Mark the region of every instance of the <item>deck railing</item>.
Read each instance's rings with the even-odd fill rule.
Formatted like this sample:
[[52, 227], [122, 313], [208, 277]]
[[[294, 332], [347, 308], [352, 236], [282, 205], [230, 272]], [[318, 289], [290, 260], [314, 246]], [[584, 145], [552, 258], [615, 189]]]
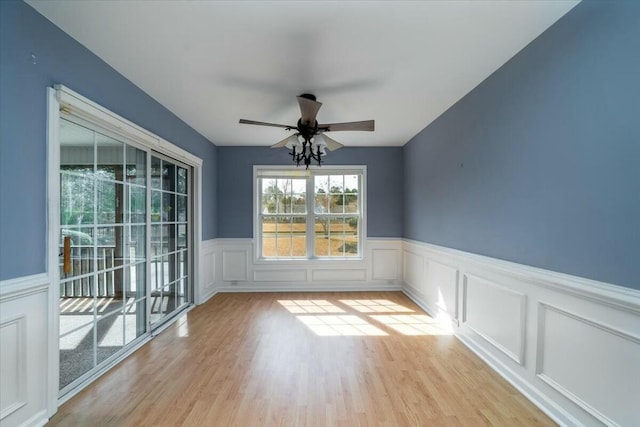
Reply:
[[[122, 269], [117, 269], [118, 265], [121, 265], [121, 260], [117, 259], [115, 255], [115, 246], [97, 246], [97, 256], [94, 259], [94, 249], [93, 245], [83, 246], [71, 246], [71, 273], [65, 275], [60, 265], [61, 277], [61, 282], [60, 297], [94, 297], [94, 289], [93, 280], [96, 279], [95, 290], [97, 297], [114, 297], [119, 290], [118, 285], [122, 283], [121, 278], [116, 277], [122, 274]], [[91, 273], [98, 271], [95, 276]], [[72, 280], [67, 280], [68, 276]]]

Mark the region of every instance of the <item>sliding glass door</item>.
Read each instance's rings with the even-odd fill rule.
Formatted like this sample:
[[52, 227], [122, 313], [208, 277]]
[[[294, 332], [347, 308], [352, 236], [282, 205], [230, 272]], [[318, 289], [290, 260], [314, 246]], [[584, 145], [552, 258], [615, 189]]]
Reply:
[[80, 120], [69, 121], [62, 119], [60, 127], [60, 230], [59, 234], [60, 274], [60, 389], [62, 395], [77, 386], [124, 353], [153, 329], [191, 303], [190, 274], [192, 270], [190, 224], [190, 167], [142, 148]]
[[151, 159], [151, 235], [150, 276], [151, 288], [150, 301], [151, 307], [150, 314], [152, 327], [161, 323], [190, 302], [190, 246], [189, 213], [190, 200], [189, 196], [190, 178], [189, 168], [171, 159], [154, 154]]

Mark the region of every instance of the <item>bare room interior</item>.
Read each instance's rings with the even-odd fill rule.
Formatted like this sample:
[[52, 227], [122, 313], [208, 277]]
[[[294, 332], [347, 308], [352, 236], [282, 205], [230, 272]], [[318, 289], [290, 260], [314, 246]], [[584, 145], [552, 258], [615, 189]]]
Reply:
[[125, 1], [10, 0], [0, 2], [0, 426], [156, 425], [215, 426], [640, 426], [640, 374], [640, 167], [640, 3], [626, 0], [408, 1]]

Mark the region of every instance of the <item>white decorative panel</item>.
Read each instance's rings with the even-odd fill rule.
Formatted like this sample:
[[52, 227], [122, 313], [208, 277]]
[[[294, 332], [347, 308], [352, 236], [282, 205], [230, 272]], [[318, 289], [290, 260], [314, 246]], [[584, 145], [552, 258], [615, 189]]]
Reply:
[[424, 277], [424, 258], [420, 255], [410, 252], [405, 251], [404, 254], [404, 267], [403, 265], [404, 280], [407, 284], [420, 292], [424, 293], [424, 287], [420, 285], [423, 281]]
[[481, 278], [470, 275], [465, 275], [464, 322], [474, 331], [518, 363], [523, 364], [525, 326], [526, 296], [523, 294]]
[[366, 270], [352, 269], [335, 269], [331, 270], [313, 270], [312, 277], [314, 281], [362, 281], [366, 280]]
[[247, 257], [248, 259], [247, 251], [243, 250], [224, 250], [222, 254], [222, 279], [225, 281], [247, 281]]
[[254, 275], [254, 281], [259, 282], [287, 282], [289, 281], [302, 282], [307, 280], [307, 270], [283, 270], [254, 270], [253, 277]]
[[540, 378], [606, 424], [625, 426], [640, 425], [640, 339], [627, 333], [542, 303], [539, 310], [540, 326], [538, 336], [538, 352], [537, 373]]
[[398, 261], [397, 263], [398, 250], [394, 249], [372, 249], [372, 278], [375, 280], [392, 280], [397, 279], [398, 275]]
[[426, 288], [424, 293], [429, 306], [441, 313], [446, 313], [454, 318], [458, 318], [457, 307], [457, 293], [458, 271], [457, 269], [441, 263], [428, 259], [426, 273]]
[[26, 358], [24, 346], [24, 317], [19, 317], [4, 322], [0, 326], [0, 421], [26, 404], [24, 393], [24, 389], [25, 375], [23, 362]]

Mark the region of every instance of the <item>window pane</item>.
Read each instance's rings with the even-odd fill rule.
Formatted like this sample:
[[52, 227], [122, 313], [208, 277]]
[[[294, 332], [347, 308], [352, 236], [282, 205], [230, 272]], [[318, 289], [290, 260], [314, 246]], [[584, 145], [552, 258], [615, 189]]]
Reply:
[[125, 344], [127, 344], [145, 333], [145, 324], [144, 319], [146, 311], [145, 309], [146, 305], [145, 300], [140, 300], [128, 305], [125, 309]]
[[287, 257], [291, 256], [292, 247], [291, 244], [291, 236], [288, 234], [279, 234], [276, 238], [276, 252], [277, 256], [282, 257]]
[[127, 266], [124, 270], [124, 288], [125, 298], [128, 302], [132, 298], [138, 299], [144, 297], [145, 293], [145, 266], [144, 262]]
[[178, 192], [182, 194], [186, 194], [187, 192], [187, 170], [181, 167], [177, 167], [177, 192]]
[[101, 319], [97, 322], [98, 345], [97, 352], [97, 362], [100, 363], [114, 354], [122, 348], [124, 344], [124, 315], [121, 309], [119, 312]]
[[187, 220], [187, 196], [176, 196], [177, 200], [177, 221], [184, 222], [188, 221]]
[[161, 163], [162, 163], [160, 159], [152, 156], [151, 163], [151, 188], [161, 189], [162, 183], [162, 174]]
[[142, 185], [146, 185], [146, 152], [130, 146], [126, 146], [126, 179], [128, 183]]
[[157, 190], [151, 190], [151, 218], [152, 222], [157, 222], [161, 221], [162, 201], [162, 193]]
[[124, 257], [129, 263], [131, 263], [144, 260], [146, 247], [146, 243], [145, 239], [146, 233], [146, 228], [143, 224], [138, 226], [133, 226], [127, 227], [126, 247]]
[[[93, 246], [93, 227], [81, 227], [72, 229], [62, 228], [60, 237], [59, 248], [60, 258], [59, 256], [60, 275], [61, 279], [91, 273], [92, 271], [94, 249]], [[70, 271], [64, 274], [64, 243], [65, 239], [69, 239], [70, 249], [70, 254], [69, 263]], [[65, 296], [79, 296], [83, 295], [83, 291], [78, 289], [69, 289], [69, 293]]]
[[176, 284], [174, 283], [164, 288], [162, 293], [163, 297], [162, 308], [162, 314], [167, 315], [172, 312], [177, 308], [176, 305], [177, 300], [176, 289]]
[[171, 193], [162, 193], [162, 221], [171, 222], [175, 221], [176, 216], [175, 195]]
[[[94, 367], [94, 347], [93, 343], [95, 328], [93, 324], [89, 324], [66, 335], [60, 337], [60, 357], [59, 361], [60, 371], [60, 390]], [[61, 321], [67, 316], [61, 316]]]
[[124, 187], [127, 192], [127, 219], [129, 223], [137, 223], [142, 224], [146, 222], [146, 188], [128, 185]]
[[345, 197], [345, 203], [344, 207], [345, 213], [358, 213], [359, 211], [359, 204], [358, 195], [356, 194], [345, 194], [344, 199]]
[[123, 181], [124, 146], [124, 144], [107, 136], [96, 133], [97, 170], [97, 177], [103, 179], [108, 179], [112, 180]]
[[188, 250], [183, 250], [178, 253], [177, 258], [176, 271], [176, 277], [179, 278], [184, 277], [188, 275]]
[[329, 255], [329, 240], [328, 235], [322, 234], [316, 234], [315, 239], [315, 256], [321, 257], [325, 257]]
[[330, 213], [343, 213], [344, 211], [344, 195], [340, 193], [332, 193], [329, 199], [330, 205], [329, 204]]
[[344, 177], [341, 175], [333, 175], [329, 177], [330, 192], [333, 193], [343, 193], [344, 191]]
[[175, 191], [175, 185], [176, 181], [175, 176], [175, 172], [176, 166], [168, 162], [163, 160], [162, 163], [161, 176], [162, 174], [162, 189], [165, 191]]
[[123, 188], [123, 184], [107, 181], [97, 180], [96, 184], [97, 188], [97, 222], [100, 224], [122, 223], [123, 212], [122, 211], [122, 205], [117, 201], [122, 200]]
[[262, 243], [262, 256], [267, 257], [274, 257], [276, 253], [275, 249], [276, 241], [275, 236], [264, 236], [263, 234]]
[[80, 176], [61, 172], [60, 205], [61, 225], [67, 225], [93, 224], [94, 216], [94, 199], [93, 172], [89, 171]]
[[151, 234], [150, 238], [151, 246], [151, 255], [154, 256], [160, 255], [162, 252], [162, 225], [151, 225]]
[[292, 239], [292, 256], [297, 257], [302, 257], [306, 256], [306, 236], [294, 236]]
[[187, 231], [187, 225], [185, 224], [181, 224], [177, 226], [177, 249], [183, 249], [187, 247], [188, 238]]
[[341, 235], [331, 236], [330, 242], [330, 246], [329, 250], [330, 256], [335, 256], [340, 257], [344, 256], [344, 237]]
[[163, 254], [175, 251], [175, 231], [174, 226], [170, 225], [161, 226], [162, 231], [161, 244], [161, 250]]

